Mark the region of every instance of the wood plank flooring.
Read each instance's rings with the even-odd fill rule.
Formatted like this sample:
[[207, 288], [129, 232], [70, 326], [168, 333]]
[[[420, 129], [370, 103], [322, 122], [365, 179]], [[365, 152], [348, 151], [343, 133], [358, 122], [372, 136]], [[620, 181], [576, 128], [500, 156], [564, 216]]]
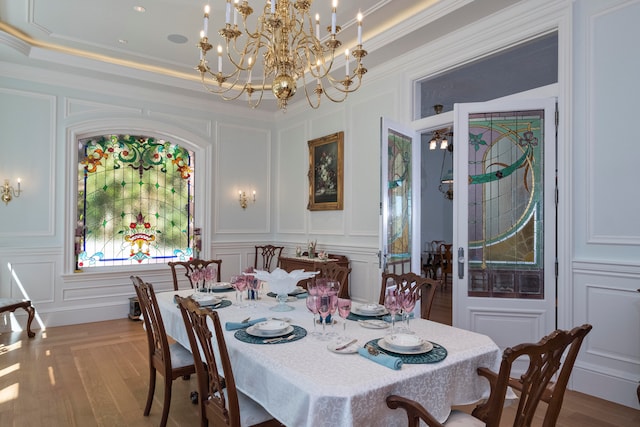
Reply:
[[[159, 425], [164, 386], [159, 378], [150, 417], [143, 417], [148, 381], [148, 369], [146, 349], [146, 336], [139, 321], [120, 320], [51, 328], [43, 332], [38, 330], [35, 338], [27, 339], [26, 332], [0, 333], [0, 427], [27, 427], [58, 426], [62, 427], [121, 426], [145, 427]], [[623, 427], [640, 426], [640, 411], [618, 405], [578, 393], [568, 391], [557, 426], [562, 427]], [[174, 381], [168, 426], [199, 426], [198, 406], [190, 404], [189, 393], [196, 389], [196, 380], [193, 376], [188, 382], [181, 379]], [[445, 317], [446, 303], [435, 300], [433, 318]], [[443, 302], [447, 295], [444, 291], [440, 296]]]

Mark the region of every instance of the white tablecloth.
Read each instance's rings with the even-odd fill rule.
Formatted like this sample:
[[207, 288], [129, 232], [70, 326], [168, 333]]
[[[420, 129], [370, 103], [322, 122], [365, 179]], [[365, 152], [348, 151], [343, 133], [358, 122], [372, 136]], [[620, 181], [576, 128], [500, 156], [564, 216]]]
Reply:
[[[476, 374], [477, 368], [482, 366], [497, 370], [501, 353], [497, 345], [487, 336], [422, 319], [412, 319], [411, 329], [419, 336], [443, 346], [448, 352], [446, 359], [438, 363], [414, 365], [404, 364], [400, 370], [393, 370], [369, 360], [357, 354], [335, 354], [327, 349], [328, 343], [309, 336], [297, 341], [270, 345], [244, 343], [234, 337], [235, 331], [225, 331], [225, 337], [238, 389], [258, 402], [276, 418], [289, 427], [350, 426], [406, 426], [405, 411], [388, 409], [385, 400], [388, 395], [395, 394], [419, 401], [439, 420], [444, 421], [449, 415], [451, 406], [473, 403], [488, 395], [488, 382]], [[313, 331], [312, 314], [306, 309], [304, 299], [289, 304], [296, 309], [282, 314], [268, 309], [276, 304], [273, 298], [266, 296], [255, 307], [241, 308], [234, 305], [218, 310], [223, 326], [226, 321], [238, 322], [248, 317], [290, 317], [293, 324], [304, 327], [309, 332]], [[190, 348], [183, 321], [173, 297], [176, 293], [185, 296], [191, 294], [192, 290], [160, 292], [157, 296], [167, 334], [186, 347]], [[347, 335], [358, 339], [361, 346], [372, 339], [384, 336], [386, 330], [367, 329], [352, 321], [347, 321]], [[337, 333], [342, 333], [342, 323], [335, 326]], [[234, 292], [229, 292], [228, 297], [234, 301]]]

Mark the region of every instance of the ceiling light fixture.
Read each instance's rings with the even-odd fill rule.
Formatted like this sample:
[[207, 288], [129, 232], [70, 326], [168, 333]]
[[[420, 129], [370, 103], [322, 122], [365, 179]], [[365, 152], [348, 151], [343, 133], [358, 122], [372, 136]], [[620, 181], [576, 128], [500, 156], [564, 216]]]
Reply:
[[[248, 30], [246, 18], [254, 12], [246, 0], [234, 0], [232, 21], [232, 0], [226, 0], [225, 27], [217, 31], [224, 40], [225, 68], [231, 67], [231, 72], [223, 73], [223, 45], [217, 45], [217, 70], [210, 70], [206, 55], [213, 48], [208, 38], [208, 29], [210, 6], [206, 5], [204, 15], [204, 28], [200, 35], [200, 60], [196, 68], [200, 72], [203, 85], [209, 92], [219, 95], [225, 100], [234, 100], [246, 93], [250, 107], [256, 108], [262, 100], [265, 91], [272, 91], [277, 99], [279, 108], [285, 112], [289, 100], [296, 92], [298, 79], [302, 79], [306, 99], [312, 108], [318, 108], [323, 94], [332, 102], [343, 102], [349, 93], [356, 91], [360, 87], [362, 77], [368, 70], [362, 66], [361, 59], [368, 54], [362, 47], [362, 13], [357, 14], [357, 47], [344, 53], [344, 71], [335, 70], [336, 51], [342, 44], [336, 37], [342, 28], [336, 22], [337, 0], [332, 0], [331, 25], [327, 27], [329, 35], [324, 44], [320, 41], [320, 18], [317, 13], [314, 21], [308, 12], [313, 0], [267, 0], [255, 30]], [[355, 67], [350, 74], [350, 57], [355, 58]], [[243, 32], [238, 29], [238, 14], [242, 19]], [[307, 83], [312, 84], [314, 79], [316, 84], [314, 90], [307, 89]], [[344, 78], [333, 78], [331, 72], [335, 75], [343, 73]], [[260, 76], [252, 75], [253, 68]], [[261, 67], [255, 67], [261, 58]], [[251, 77], [257, 78], [255, 85]]]

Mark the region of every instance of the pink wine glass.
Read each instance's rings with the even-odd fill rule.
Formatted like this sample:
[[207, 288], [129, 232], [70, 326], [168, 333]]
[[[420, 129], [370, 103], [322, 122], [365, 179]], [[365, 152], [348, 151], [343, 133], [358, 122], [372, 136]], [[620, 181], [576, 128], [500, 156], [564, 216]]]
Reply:
[[388, 289], [386, 293], [384, 304], [385, 308], [388, 310], [391, 317], [391, 321], [392, 325], [391, 330], [391, 334], [395, 333], [395, 319], [396, 315], [401, 308], [397, 294], [397, 291], [394, 289]]
[[246, 290], [247, 286], [246, 279], [243, 275], [231, 276], [231, 283], [232, 287], [236, 290], [236, 301], [238, 304], [238, 308], [244, 307], [243, 303], [242, 294]]
[[351, 309], [351, 300], [346, 298], [338, 298], [338, 312], [340, 317], [344, 319], [343, 324], [343, 334], [346, 340], [347, 339], [346, 332], [346, 320], [350, 313]]
[[409, 324], [411, 314], [415, 307], [417, 301], [417, 296], [415, 291], [409, 291], [403, 295], [402, 303], [402, 307], [404, 311], [404, 315], [406, 320], [406, 328], [408, 332], [411, 332], [410, 327], [410, 322]]

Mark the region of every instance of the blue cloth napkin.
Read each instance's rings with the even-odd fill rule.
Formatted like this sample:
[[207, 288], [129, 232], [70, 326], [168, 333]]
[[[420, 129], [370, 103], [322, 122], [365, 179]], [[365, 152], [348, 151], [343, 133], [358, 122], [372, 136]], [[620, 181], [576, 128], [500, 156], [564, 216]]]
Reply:
[[370, 354], [366, 348], [362, 347], [358, 349], [358, 353], [362, 356], [368, 359], [387, 367], [391, 369], [397, 370], [401, 369], [403, 364], [402, 360], [398, 357], [391, 356], [383, 353], [380, 353], [376, 355]]
[[243, 322], [226, 322], [225, 325], [225, 329], [229, 331], [231, 330], [235, 330], [245, 328], [253, 325], [268, 320], [265, 318], [260, 318], [258, 319], [250, 320], [250, 321], [242, 323]]

